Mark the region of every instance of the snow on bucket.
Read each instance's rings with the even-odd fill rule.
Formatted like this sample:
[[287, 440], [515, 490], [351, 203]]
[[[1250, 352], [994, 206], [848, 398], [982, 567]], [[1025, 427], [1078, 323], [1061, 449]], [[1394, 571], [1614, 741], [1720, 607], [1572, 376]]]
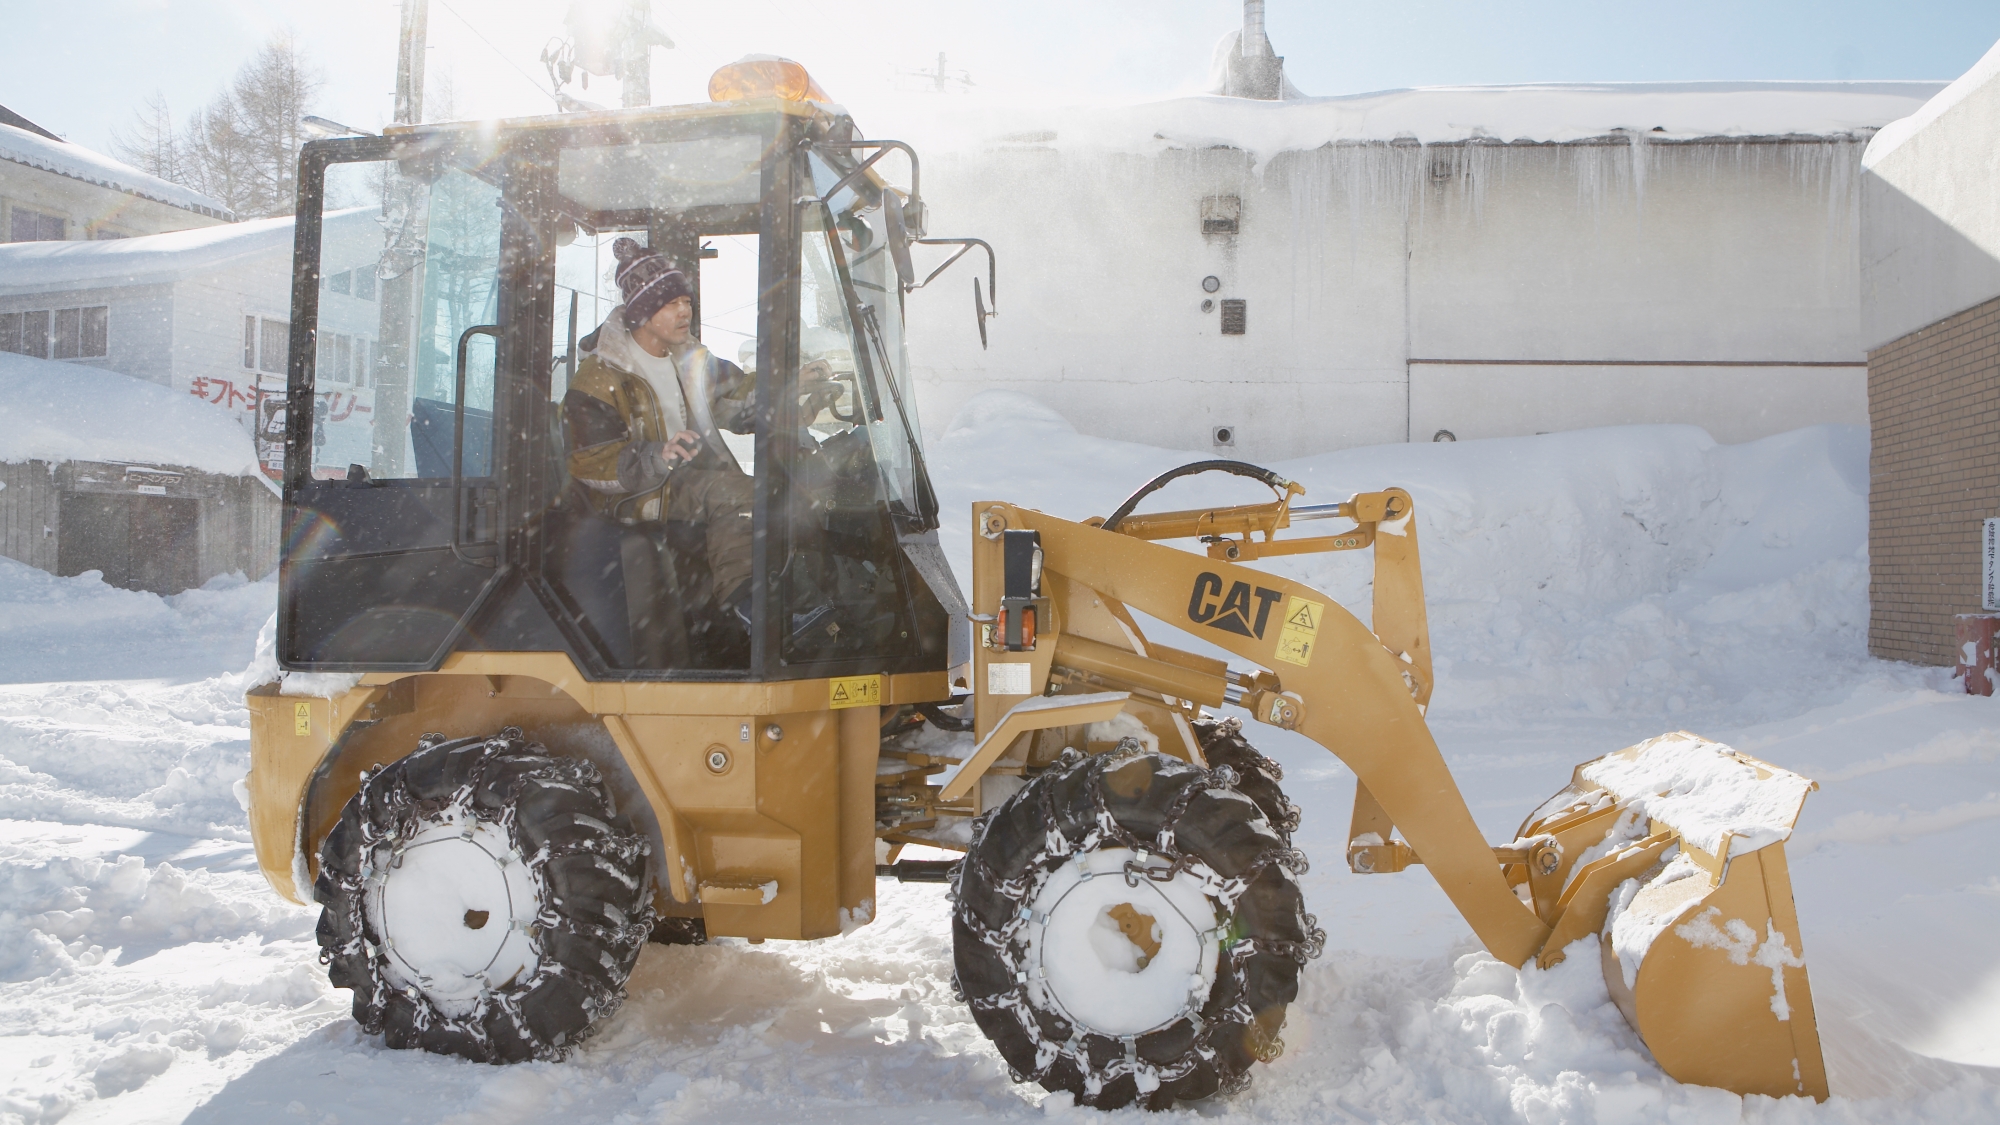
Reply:
[[1555, 929], [1538, 959], [1545, 968], [1560, 961], [1572, 940], [1599, 931], [1603, 973], [1611, 995], [1665, 1072], [1680, 1081], [1778, 1097], [1801, 1094], [1824, 1100], [1828, 1090], [1783, 842], [1790, 835], [1813, 781], [1687, 732], [1666, 734], [1576, 767], [1571, 785], [1542, 806], [1521, 830], [1523, 840], [1553, 839], [1576, 860], [1563, 872], [1559, 898], [1545, 911]]

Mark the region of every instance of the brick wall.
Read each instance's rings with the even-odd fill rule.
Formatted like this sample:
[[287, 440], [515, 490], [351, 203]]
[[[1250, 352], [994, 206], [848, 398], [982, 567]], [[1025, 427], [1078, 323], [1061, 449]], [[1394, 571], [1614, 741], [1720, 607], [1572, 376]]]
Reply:
[[1936, 665], [1955, 663], [1953, 614], [1980, 611], [1980, 537], [1983, 518], [2000, 517], [2000, 297], [1914, 332], [1869, 353], [1868, 392], [1872, 431], [1869, 547], [1871, 562], [1870, 652], [1880, 657]]

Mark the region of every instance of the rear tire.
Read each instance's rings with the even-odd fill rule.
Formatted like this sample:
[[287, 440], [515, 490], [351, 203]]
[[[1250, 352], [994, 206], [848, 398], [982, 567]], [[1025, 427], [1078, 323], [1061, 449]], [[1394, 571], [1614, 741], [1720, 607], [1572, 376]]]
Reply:
[[645, 875], [647, 841], [615, 819], [599, 771], [588, 761], [554, 756], [512, 727], [493, 737], [447, 741], [428, 735], [411, 755], [369, 773], [322, 845], [314, 898], [324, 906], [316, 935], [333, 985], [353, 989], [353, 1018], [393, 1049], [413, 1048], [494, 1063], [561, 1058], [613, 1013], [654, 920]]
[[1079, 1104], [1109, 1109], [1139, 1101], [1154, 1110], [1248, 1085], [1250, 1065], [1277, 1057], [1287, 1005], [1295, 999], [1300, 971], [1325, 940], [1303, 908], [1297, 877], [1307, 866], [1249, 797], [1234, 789], [1234, 770], [1205, 770], [1127, 743], [1106, 754], [1086, 758], [1072, 753], [981, 820], [953, 889], [955, 981], [977, 1021], [1018, 1079], [1073, 1094]]

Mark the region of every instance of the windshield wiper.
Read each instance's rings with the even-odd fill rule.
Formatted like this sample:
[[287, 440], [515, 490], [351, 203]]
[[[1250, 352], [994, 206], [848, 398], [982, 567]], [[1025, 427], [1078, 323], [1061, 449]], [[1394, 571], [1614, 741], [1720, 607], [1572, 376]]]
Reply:
[[887, 385], [912, 457], [919, 511], [924, 530], [939, 528], [938, 503], [929, 478], [921, 446], [904, 404], [894, 369], [888, 357], [873, 305], [860, 302], [862, 317], [872, 348], [879, 360], [879, 368]]

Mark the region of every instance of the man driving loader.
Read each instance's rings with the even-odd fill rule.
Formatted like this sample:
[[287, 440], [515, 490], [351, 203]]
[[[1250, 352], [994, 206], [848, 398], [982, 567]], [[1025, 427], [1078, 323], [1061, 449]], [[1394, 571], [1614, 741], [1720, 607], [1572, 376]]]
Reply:
[[596, 511], [625, 523], [689, 522], [704, 528], [712, 604], [749, 630], [753, 484], [720, 438], [719, 428], [747, 434], [753, 426], [753, 382], [737, 365], [714, 355], [692, 336], [692, 290], [686, 277], [660, 254], [621, 237], [612, 246], [619, 263], [615, 278], [625, 299], [596, 331], [579, 341], [582, 357], [562, 406], [570, 440], [569, 467], [571, 476], [586, 487]]

